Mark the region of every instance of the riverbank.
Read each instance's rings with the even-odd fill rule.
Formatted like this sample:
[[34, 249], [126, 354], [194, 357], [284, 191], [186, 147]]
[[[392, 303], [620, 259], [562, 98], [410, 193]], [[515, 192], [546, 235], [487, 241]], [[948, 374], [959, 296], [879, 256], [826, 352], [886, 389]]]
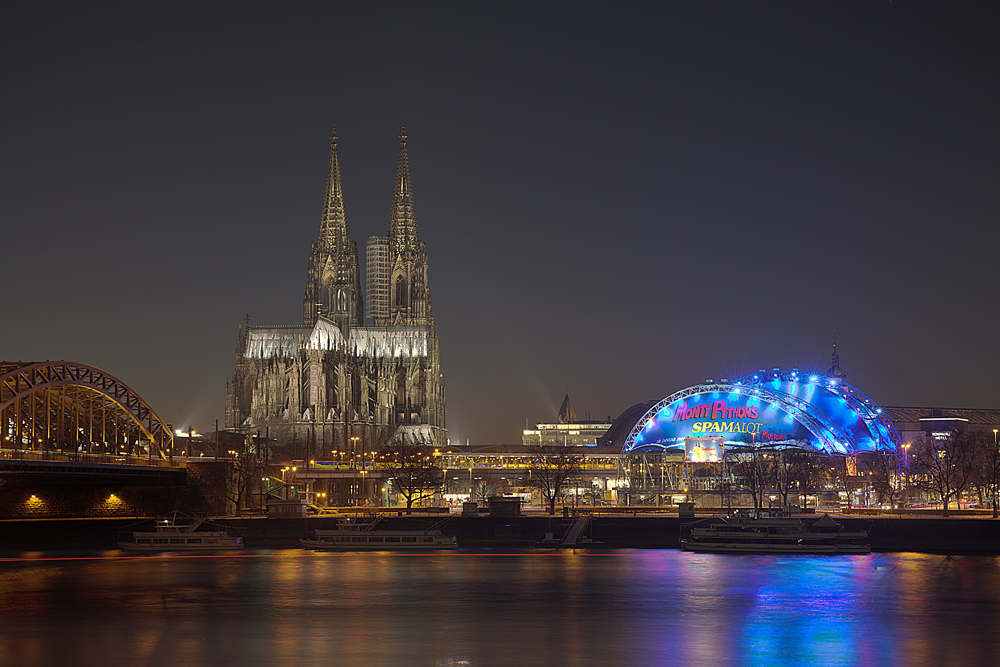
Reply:
[[[835, 517], [848, 530], [868, 530], [873, 551], [960, 554], [1000, 554], [1000, 521], [988, 518], [942, 517]], [[573, 519], [560, 516], [481, 517], [420, 515], [386, 516], [380, 526], [387, 529], [411, 529], [436, 527], [465, 547], [528, 547], [562, 539], [573, 524]], [[110, 519], [13, 520], [0, 522], [0, 541], [6, 550], [97, 549], [115, 549], [117, 540], [130, 538], [132, 530], [150, 530], [153, 524], [152, 518], [131, 517]], [[601, 548], [679, 548], [678, 539], [682, 524], [691, 521], [670, 515], [639, 513], [635, 515], [597, 516], [590, 520], [582, 535]], [[333, 517], [316, 516], [302, 519], [280, 519], [227, 517], [209, 519], [204, 529], [225, 531], [243, 538], [247, 548], [286, 548], [299, 546], [298, 540], [308, 536], [317, 529], [334, 529], [337, 523]]]

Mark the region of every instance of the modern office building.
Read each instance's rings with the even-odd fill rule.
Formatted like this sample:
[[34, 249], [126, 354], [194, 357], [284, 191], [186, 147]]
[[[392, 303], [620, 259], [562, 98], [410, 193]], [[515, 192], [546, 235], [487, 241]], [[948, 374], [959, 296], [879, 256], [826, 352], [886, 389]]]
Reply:
[[593, 447], [597, 445], [598, 441], [608, 430], [612, 424], [610, 417], [606, 421], [577, 420], [575, 411], [567, 393], [558, 414], [558, 421], [550, 423], [537, 423], [533, 429], [524, 429], [522, 437], [522, 444], [527, 447], [556, 446], [584, 446]]

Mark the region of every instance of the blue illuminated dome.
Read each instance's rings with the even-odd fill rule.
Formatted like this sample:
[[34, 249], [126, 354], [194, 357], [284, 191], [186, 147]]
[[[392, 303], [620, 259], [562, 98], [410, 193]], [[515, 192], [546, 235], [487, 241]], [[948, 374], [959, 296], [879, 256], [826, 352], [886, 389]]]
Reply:
[[723, 438], [727, 444], [763, 443], [778, 446], [793, 446], [824, 453], [837, 454], [877, 451], [895, 452], [900, 443], [898, 432], [881, 408], [866, 395], [842, 379], [789, 371], [775, 371], [746, 376], [738, 380], [698, 385], [682, 390], [660, 401], [639, 420], [625, 442], [622, 453], [644, 451], [683, 450], [686, 438]]

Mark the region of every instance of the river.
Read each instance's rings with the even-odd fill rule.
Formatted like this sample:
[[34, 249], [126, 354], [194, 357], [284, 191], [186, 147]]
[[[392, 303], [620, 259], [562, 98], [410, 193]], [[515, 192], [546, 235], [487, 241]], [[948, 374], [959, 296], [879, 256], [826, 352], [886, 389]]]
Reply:
[[466, 551], [420, 554], [376, 553], [319, 553], [300, 550], [253, 550], [238, 554], [123, 556], [118, 552], [5, 554], [0, 564], [0, 665], [37, 665], [347, 665], [441, 666], [600, 665], [824, 665], [988, 665], [1000, 662], [1000, 557], [900, 553], [859, 556], [744, 556], [697, 554], [674, 550], [563, 551], [541, 550]]

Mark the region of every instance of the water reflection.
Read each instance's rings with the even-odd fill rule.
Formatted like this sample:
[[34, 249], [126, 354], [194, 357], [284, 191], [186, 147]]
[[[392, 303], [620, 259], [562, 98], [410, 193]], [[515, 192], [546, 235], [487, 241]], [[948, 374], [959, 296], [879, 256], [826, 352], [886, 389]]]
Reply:
[[993, 631], [998, 621], [1000, 559], [888, 553], [849, 557], [709, 555], [667, 550], [599, 552], [547, 551], [408, 554], [374, 553], [320, 553], [285, 550], [205, 557], [176, 555], [49, 560], [44, 556], [0, 562], [0, 651], [5, 664], [74, 665], [140, 664], [471, 665], [964, 665], [990, 664], [1000, 647]]

